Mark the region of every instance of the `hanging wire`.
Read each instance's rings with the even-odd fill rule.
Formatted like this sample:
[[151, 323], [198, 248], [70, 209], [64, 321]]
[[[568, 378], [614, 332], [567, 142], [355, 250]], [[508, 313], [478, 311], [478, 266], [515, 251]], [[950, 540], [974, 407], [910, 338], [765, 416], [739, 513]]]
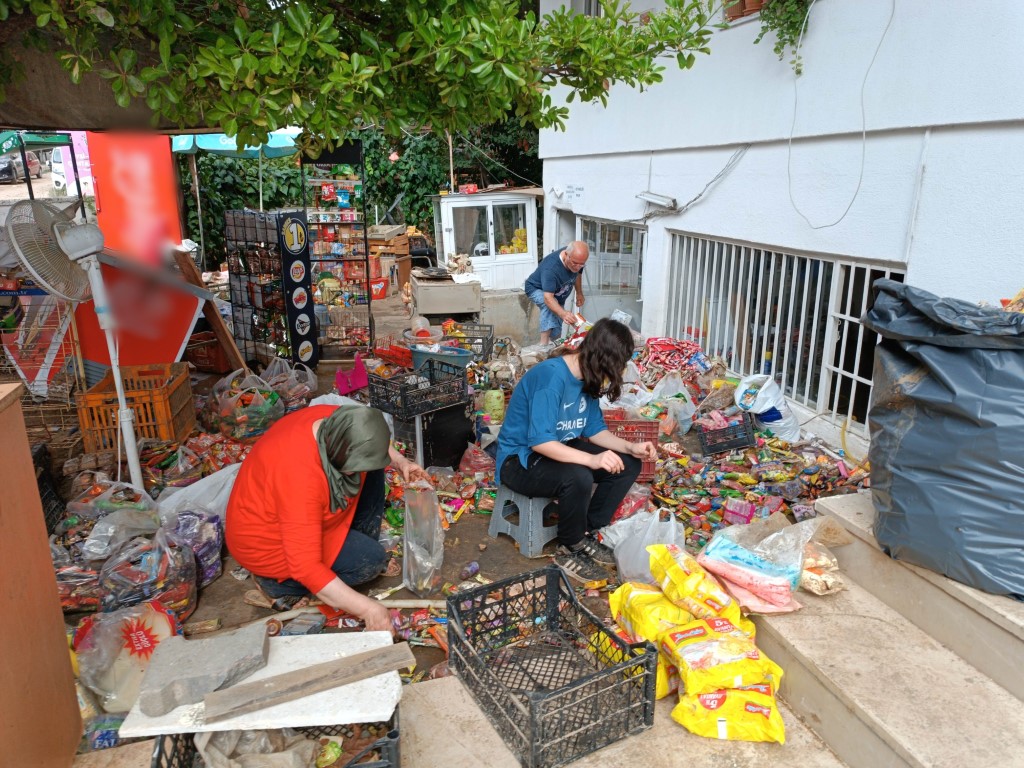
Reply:
[[470, 146], [476, 150], [486, 158], [508, 172], [520, 179], [534, 186], [541, 186], [540, 184], [522, 176], [498, 161], [472, 142], [467, 137], [460, 133], [456, 134]]
[[[787, 176], [789, 200], [793, 208], [804, 220], [810, 228], [815, 230], [833, 227], [840, 223], [847, 216], [859, 194], [863, 182], [866, 158], [866, 111], [865, 102], [866, 84], [879, 52], [891, 26], [895, 13], [896, 0], [892, 0], [891, 10], [887, 23], [875, 49], [861, 84], [860, 95], [862, 134], [862, 140], [859, 177], [853, 194], [843, 213], [835, 220], [830, 223], [814, 225], [797, 204], [793, 195], [792, 164], [792, 147], [798, 110], [798, 76], [794, 75], [793, 86], [793, 114], [787, 152]], [[799, 56], [810, 13], [817, 0], [812, 0], [805, 15], [797, 43], [796, 56]]]

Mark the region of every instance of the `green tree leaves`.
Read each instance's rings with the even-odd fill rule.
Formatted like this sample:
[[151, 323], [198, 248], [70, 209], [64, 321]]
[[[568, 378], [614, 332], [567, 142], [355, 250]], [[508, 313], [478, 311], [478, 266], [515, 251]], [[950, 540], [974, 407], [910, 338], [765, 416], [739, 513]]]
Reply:
[[[162, 120], [185, 127], [206, 126], [238, 132], [240, 142], [261, 143], [273, 128], [301, 124], [311, 135], [311, 148], [333, 143], [351, 128], [375, 124], [397, 136], [403, 127], [424, 126], [456, 132], [504, 119], [510, 113], [533, 127], [563, 127], [568, 111], [548, 97], [555, 85], [582, 101], [606, 101], [610, 87], [619, 82], [644, 89], [662, 80], [663, 62], [686, 68], [693, 66], [697, 53], [708, 53], [713, 0], [665, 0], [665, 10], [637, 15], [625, 3], [607, 0], [602, 17], [583, 17], [563, 8], [538, 20], [532, 12], [521, 12], [519, 0], [346, 0], [247, 0], [243, 3], [216, 0], [184, 5], [168, 0], [0, 0], [0, 16], [30, 14], [72, 80], [93, 69], [104, 76], [121, 105], [141, 97]], [[0, 73], [1, 86], [12, 74]]]

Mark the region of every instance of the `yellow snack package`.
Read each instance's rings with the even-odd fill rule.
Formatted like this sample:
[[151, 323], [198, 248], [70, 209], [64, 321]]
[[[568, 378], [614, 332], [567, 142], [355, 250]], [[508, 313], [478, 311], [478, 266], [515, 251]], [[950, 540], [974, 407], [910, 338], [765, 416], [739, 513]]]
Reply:
[[652, 574], [659, 583], [664, 594], [670, 601], [690, 612], [695, 618], [706, 619], [721, 617], [728, 619], [734, 626], [740, 627], [742, 616], [739, 605], [721, 586], [718, 581], [699, 564], [695, 558], [675, 544], [647, 546]]
[[781, 680], [782, 670], [758, 649], [751, 638], [725, 618], [699, 619], [698, 620], [665, 633], [659, 640], [660, 651], [667, 654], [678, 670], [685, 695], [692, 696], [728, 688], [738, 688], [762, 683], [770, 679], [777, 686]]
[[609, 605], [611, 614], [616, 623], [634, 637], [656, 642], [666, 630], [692, 622], [694, 618], [689, 612], [673, 603], [656, 587], [647, 584], [627, 582], [614, 591], [609, 597]]
[[693, 695], [681, 695], [671, 714], [672, 718], [692, 733], [709, 738], [757, 742], [770, 742], [785, 743], [785, 727], [770, 684], [765, 684]]
[[[668, 630], [691, 622], [693, 618], [688, 612], [668, 600], [658, 588], [643, 583], [625, 583], [608, 597], [612, 617], [632, 641], [647, 640], [657, 644], [658, 638]], [[678, 671], [669, 658], [659, 651], [656, 681], [656, 699], [661, 699], [678, 690], [679, 680]]]

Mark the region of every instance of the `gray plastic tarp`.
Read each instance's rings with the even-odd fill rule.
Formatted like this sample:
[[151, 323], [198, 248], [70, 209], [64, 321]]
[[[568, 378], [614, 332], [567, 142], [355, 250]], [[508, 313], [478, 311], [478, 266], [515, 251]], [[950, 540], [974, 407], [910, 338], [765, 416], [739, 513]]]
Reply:
[[987, 592], [1024, 599], [1024, 314], [979, 307], [960, 300], [944, 298], [889, 280], [878, 280], [873, 287], [873, 305], [861, 322], [883, 337], [875, 356], [870, 421], [871, 489], [876, 510], [875, 535], [880, 547], [893, 558], [920, 565]]

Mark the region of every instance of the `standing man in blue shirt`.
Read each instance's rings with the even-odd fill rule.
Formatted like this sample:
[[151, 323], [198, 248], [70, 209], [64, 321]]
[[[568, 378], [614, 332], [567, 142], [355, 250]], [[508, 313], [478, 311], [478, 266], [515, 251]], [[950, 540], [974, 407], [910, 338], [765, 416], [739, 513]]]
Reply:
[[525, 281], [525, 293], [540, 309], [540, 345], [550, 344], [553, 331], [558, 337], [564, 322], [571, 322], [572, 314], [563, 308], [571, 290], [575, 287], [577, 312], [582, 308], [585, 300], [582, 288], [582, 272], [589, 256], [589, 247], [584, 241], [572, 241], [563, 250], [557, 250], [545, 256], [537, 268]]

